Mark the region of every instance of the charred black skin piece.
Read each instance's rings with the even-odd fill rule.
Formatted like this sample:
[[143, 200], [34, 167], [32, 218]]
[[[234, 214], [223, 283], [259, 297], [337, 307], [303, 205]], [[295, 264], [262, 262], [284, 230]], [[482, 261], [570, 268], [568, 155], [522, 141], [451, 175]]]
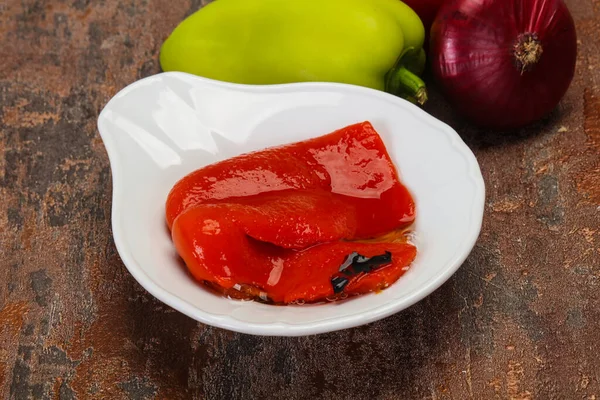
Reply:
[[371, 258], [363, 256], [356, 252], [351, 253], [340, 267], [339, 272], [332, 277], [331, 281], [335, 294], [339, 294], [343, 292], [345, 288], [349, 283], [352, 278], [364, 273], [368, 273], [392, 262], [392, 253], [386, 250], [385, 254], [371, 257]]

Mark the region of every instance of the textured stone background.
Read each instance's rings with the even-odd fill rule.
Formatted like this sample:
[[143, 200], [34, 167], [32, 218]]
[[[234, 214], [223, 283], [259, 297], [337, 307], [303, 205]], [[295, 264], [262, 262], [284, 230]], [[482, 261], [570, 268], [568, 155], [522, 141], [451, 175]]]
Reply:
[[560, 106], [550, 119], [513, 135], [492, 135], [474, 129], [456, 117], [435, 93], [427, 110], [454, 126], [477, 154], [488, 186], [486, 216], [480, 241], [462, 268], [450, 281], [424, 301], [385, 320], [356, 329], [306, 338], [262, 338], [242, 335], [204, 326], [166, 307], [145, 292], [126, 271], [115, 250], [110, 229], [111, 177], [108, 160], [96, 127], [97, 114], [113, 94], [134, 80], [159, 72], [157, 57], [162, 40], [184, 16], [199, 8], [203, 2], [186, 0], [3, 0], [0, 7], [0, 398], [87, 399], [185, 399], [313, 398], [444, 399], [600, 399], [600, 49], [600, 2], [596, 0], [568, 0], [581, 39], [576, 79]]

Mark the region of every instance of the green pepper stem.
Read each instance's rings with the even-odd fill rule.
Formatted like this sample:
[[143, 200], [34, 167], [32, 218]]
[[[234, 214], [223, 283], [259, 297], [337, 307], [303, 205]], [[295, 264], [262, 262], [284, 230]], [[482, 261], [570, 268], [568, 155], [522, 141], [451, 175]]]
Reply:
[[408, 100], [421, 106], [425, 104], [428, 99], [426, 84], [417, 74], [423, 70], [425, 59], [423, 49], [416, 50], [412, 48], [407, 48], [398, 59], [395, 66], [387, 73], [386, 80], [385, 91]]
[[403, 66], [399, 68], [391, 71], [390, 72], [387, 79], [385, 91], [408, 100], [421, 106], [425, 104], [428, 99], [428, 96], [426, 86], [423, 80]]

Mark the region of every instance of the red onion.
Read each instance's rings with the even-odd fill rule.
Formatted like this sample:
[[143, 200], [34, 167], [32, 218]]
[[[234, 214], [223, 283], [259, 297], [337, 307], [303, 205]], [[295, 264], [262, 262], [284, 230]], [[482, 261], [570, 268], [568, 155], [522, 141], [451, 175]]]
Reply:
[[439, 10], [431, 31], [430, 58], [433, 74], [444, 95], [461, 114], [478, 125], [493, 128], [517, 128], [543, 118], [553, 110], [564, 95], [573, 78], [577, 52], [576, 32], [573, 20], [565, 4], [560, 0], [448, 0]]

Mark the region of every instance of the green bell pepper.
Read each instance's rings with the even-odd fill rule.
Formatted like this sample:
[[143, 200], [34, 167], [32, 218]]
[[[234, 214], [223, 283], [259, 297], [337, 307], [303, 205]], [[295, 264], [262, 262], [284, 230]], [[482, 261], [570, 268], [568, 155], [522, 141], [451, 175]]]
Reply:
[[223, 81], [246, 84], [273, 84], [314, 81], [347, 83], [386, 91], [420, 104], [428, 100], [425, 85], [418, 75], [423, 73], [425, 61], [423, 24], [415, 12], [399, 0], [216, 0], [193, 14], [180, 23], [163, 44], [160, 55], [162, 71], [180, 71]]

